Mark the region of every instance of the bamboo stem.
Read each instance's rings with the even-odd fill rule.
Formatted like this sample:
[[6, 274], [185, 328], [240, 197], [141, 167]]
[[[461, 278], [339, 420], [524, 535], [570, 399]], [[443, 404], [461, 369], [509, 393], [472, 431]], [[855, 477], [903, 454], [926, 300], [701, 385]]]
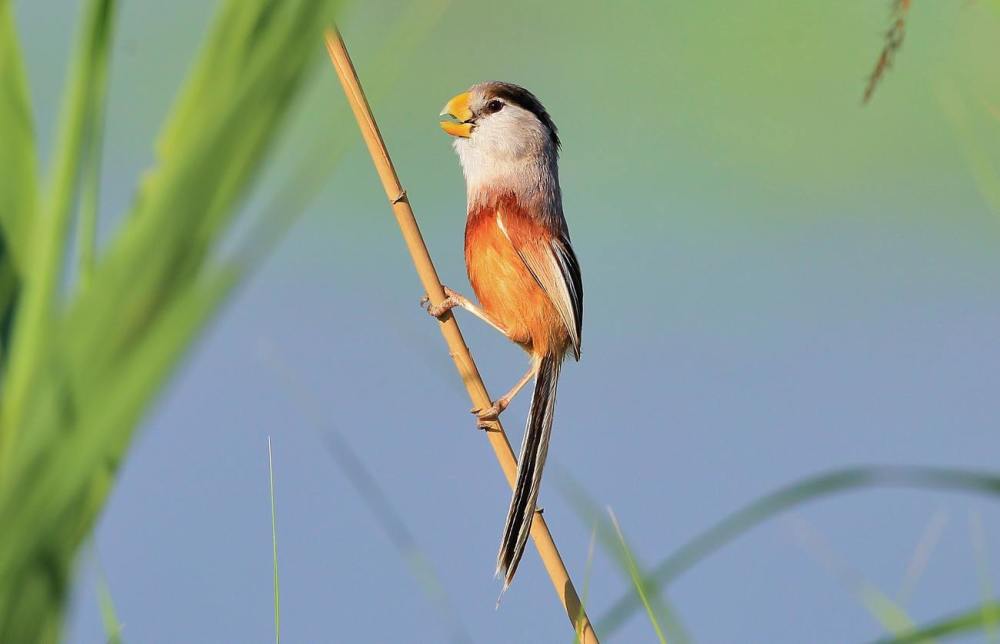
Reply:
[[[335, 28], [328, 28], [324, 35], [329, 55], [360, 129], [423, 287], [433, 303], [438, 304], [445, 298], [443, 287], [430, 257], [404, 190], [399, 180], [340, 33]], [[543, 517], [536, 512], [532, 525], [531, 535], [566, 614], [583, 644], [600, 644], [597, 636], [583, 607]], [[456, 366], [475, 408], [488, 407], [491, 400], [455, 319], [450, 311], [440, 321], [440, 328]], [[500, 421], [489, 431], [482, 432], [488, 439], [509, 485], [514, 486], [516, 474], [516, 459]]]

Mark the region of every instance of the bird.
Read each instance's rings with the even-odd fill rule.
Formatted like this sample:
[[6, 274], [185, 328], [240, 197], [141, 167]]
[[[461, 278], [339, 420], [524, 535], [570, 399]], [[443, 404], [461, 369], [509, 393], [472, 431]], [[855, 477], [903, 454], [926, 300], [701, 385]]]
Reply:
[[583, 287], [580, 266], [572, 245], [563, 209], [557, 162], [561, 145], [556, 125], [538, 98], [525, 88], [508, 82], [490, 81], [477, 84], [450, 99], [441, 112], [441, 128], [451, 136], [466, 181], [467, 209], [464, 252], [468, 278], [479, 304], [445, 286], [445, 299], [435, 306], [425, 299], [428, 312], [441, 320], [454, 306], [467, 310], [522, 347], [530, 357], [530, 368], [516, 384], [487, 408], [474, 410], [481, 428], [487, 429], [531, 379], [535, 381], [518, 460], [516, 480], [503, 530], [495, 575], [504, 579], [501, 595], [510, 587], [530, 534], [551, 435], [560, 369], [567, 353], [580, 358], [583, 311]]

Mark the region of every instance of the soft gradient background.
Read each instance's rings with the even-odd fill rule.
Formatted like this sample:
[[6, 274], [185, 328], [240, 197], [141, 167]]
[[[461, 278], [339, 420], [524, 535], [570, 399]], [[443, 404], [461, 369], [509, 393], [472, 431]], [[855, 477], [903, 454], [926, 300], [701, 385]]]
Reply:
[[[467, 291], [462, 260], [464, 189], [457, 162], [435, 120], [441, 104], [474, 81], [495, 78], [522, 83], [540, 95], [562, 130], [565, 203], [587, 290], [583, 361], [565, 368], [551, 458], [614, 510], [644, 563], [654, 563], [719, 518], [781, 484], [827, 468], [860, 463], [911, 463], [995, 468], [1000, 447], [1000, 218], [983, 194], [1000, 139], [996, 61], [1000, 59], [1000, 15], [994, 2], [914, 2], [904, 50], [868, 108], [858, 103], [887, 22], [888, 2], [549, 3], [437, 2], [355, 3], [341, 24], [439, 269], [449, 285]], [[339, 466], [325, 439], [334, 430], [353, 447], [439, 577], [461, 629], [475, 642], [570, 642], [571, 634], [533, 551], [498, 611], [492, 565], [509, 494], [484, 438], [475, 431], [465, 396], [433, 322], [417, 307], [420, 289], [332, 71], [320, 65], [308, 100], [295, 116], [285, 147], [248, 208], [251, 212], [302, 166], [334, 170], [304, 217], [193, 351], [139, 434], [78, 579], [69, 641], [101, 642], [96, 569], [103, 568], [130, 642], [265, 642], [273, 639], [266, 436], [272, 437], [278, 509], [283, 635], [287, 642], [436, 642], [450, 640], [455, 628], [435, 605]], [[1000, 580], [1000, 507], [979, 497], [890, 490], [835, 497], [764, 525], [686, 574], [667, 593], [697, 642], [848, 642], [870, 640], [882, 632], [844, 581], [861, 574], [922, 622], [979, 601], [983, 575]], [[152, 156], [152, 140], [204, 31], [212, 6], [196, 0], [124, 1], [112, 70], [102, 227], [110, 231]], [[78, 4], [67, 0], [22, 0], [17, 5], [43, 147], [50, 142]], [[466, 336], [493, 392], [504, 391], [525, 366], [524, 355], [483, 325], [462, 316]], [[542, 494], [548, 522], [577, 582], [582, 580], [590, 531], [556, 490], [554, 470]], [[600, 550], [591, 571], [590, 611], [597, 616], [630, 586]], [[927, 528], [941, 534], [916, 585], [904, 580]], [[638, 613], [610, 642], [652, 641], [652, 628]], [[526, 399], [504, 416], [517, 442]]]

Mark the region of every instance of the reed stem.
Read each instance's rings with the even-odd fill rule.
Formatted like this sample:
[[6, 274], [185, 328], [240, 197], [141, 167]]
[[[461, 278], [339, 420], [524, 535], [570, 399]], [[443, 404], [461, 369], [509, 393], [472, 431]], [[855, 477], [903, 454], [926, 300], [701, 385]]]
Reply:
[[[325, 33], [325, 41], [330, 58], [358, 124], [423, 287], [433, 304], [440, 304], [446, 296], [423, 239], [404, 190], [400, 182], [341, 35], [335, 28], [328, 28]], [[531, 535], [547, 572], [570, 622], [584, 644], [599, 644], [598, 638], [582, 605], [542, 514], [536, 513], [532, 525]], [[471, 400], [475, 408], [485, 408], [492, 402], [453, 315], [450, 311], [440, 321], [440, 329]], [[495, 426], [484, 432], [510, 486], [514, 487], [517, 465], [515, 456], [500, 422], [496, 421]]]

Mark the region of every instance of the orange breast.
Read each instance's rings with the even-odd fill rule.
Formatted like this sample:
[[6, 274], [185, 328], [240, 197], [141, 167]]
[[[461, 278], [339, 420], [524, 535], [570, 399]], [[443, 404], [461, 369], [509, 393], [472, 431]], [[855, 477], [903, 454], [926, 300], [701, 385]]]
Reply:
[[[480, 208], [470, 213], [467, 223], [465, 245], [465, 257], [469, 280], [484, 311], [506, 330], [510, 338], [531, 353], [538, 355], [556, 354], [562, 356], [569, 344], [569, 337], [565, 327], [548, 296], [531, 274], [518, 254], [511, 240], [530, 235], [549, 235], [548, 231], [508, 203], [497, 207]], [[503, 222], [507, 235], [500, 227], [497, 220], [498, 211], [503, 213]]]

